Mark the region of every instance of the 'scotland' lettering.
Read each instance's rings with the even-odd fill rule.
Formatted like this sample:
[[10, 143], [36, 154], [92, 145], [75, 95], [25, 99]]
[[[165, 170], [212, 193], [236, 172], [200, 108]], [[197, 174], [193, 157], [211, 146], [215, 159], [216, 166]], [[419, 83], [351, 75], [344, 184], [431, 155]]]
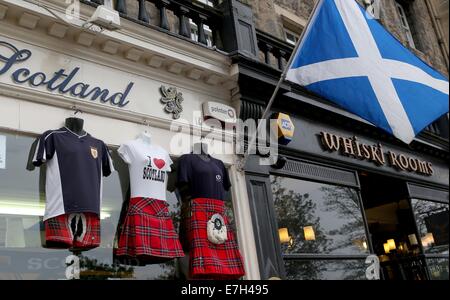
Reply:
[[[94, 101], [98, 101], [102, 103], [109, 103], [114, 106], [121, 107], [125, 107], [129, 102], [127, 98], [135, 82], [128, 83], [123, 92], [112, 93], [110, 90], [80, 82], [73, 82], [80, 69], [81, 68], [77, 67], [67, 73], [65, 69], [59, 70], [50, 75], [42, 72], [33, 72], [26, 68], [19, 68], [12, 73], [12, 80], [18, 84], [28, 84], [33, 87], [46, 87], [47, 91], [58, 92], [62, 94], [68, 94], [74, 97]], [[8, 57], [0, 54], [0, 61], [4, 63], [3, 67], [0, 67], [0, 76], [9, 71], [15, 64], [26, 61], [32, 56], [32, 52], [27, 49], [19, 50], [13, 45], [0, 40], [0, 46], [4, 46], [12, 51], [12, 55]]]

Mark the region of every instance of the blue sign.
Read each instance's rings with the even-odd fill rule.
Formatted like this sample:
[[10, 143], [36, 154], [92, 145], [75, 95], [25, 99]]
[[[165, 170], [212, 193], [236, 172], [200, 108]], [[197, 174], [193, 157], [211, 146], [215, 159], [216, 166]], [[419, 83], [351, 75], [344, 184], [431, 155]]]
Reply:
[[[18, 84], [27, 84], [33, 87], [38, 87], [42, 86], [52, 92], [56, 91], [62, 94], [67, 94], [71, 96], [92, 101], [98, 101], [101, 103], [109, 103], [114, 106], [121, 107], [125, 107], [128, 103], [127, 98], [135, 82], [129, 82], [124, 91], [113, 93], [107, 89], [81, 82], [76, 82], [75, 78], [80, 69], [79, 67], [75, 67], [72, 71], [68, 71], [61, 69], [51, 74], [46, 74], [42, 72], [33, 72], [26, 68], [17, 68], [12, 74], [12, 81]], [[32, 56], [32, 52], [27, 49], [20, 50], [13, 45], [4, 41], [0, 41], [0, 45], [11, 50], [11, 55], [8, 57], [0, 54], [0, 61], [5, 63], [0, 69], [0, 76], [6, 73], [15, 65], [27, 61]]]

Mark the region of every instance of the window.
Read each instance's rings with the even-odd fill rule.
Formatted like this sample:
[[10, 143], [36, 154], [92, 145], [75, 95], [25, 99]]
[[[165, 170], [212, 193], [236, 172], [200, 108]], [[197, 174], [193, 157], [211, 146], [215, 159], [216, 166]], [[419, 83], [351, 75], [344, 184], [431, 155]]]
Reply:
[[365, 270], [364, 263], [365, 258], [368, 254], [368, 247], [362, 214], [360, 208], [358, 193], [352, 188], [341, 186], [318, 183], [278, 176], [271, 176], [271, 181], [275, 213], [278, 223], [282, 254], [288, 279], [364, 279]]
[[419, 237], [417, 242], [421, 243], [424, 251], [430, 276], [433, 279], [449, 279], [449, 223], [449, 205], [445, 203], [441, 203], [422, 200], [412, 199], [412, 203], [413, 209], [416, 219]]
[[286, 41], [287, 42], [295, 46], [299, 39], [299, 37], [300, 35], [286, 28], [284, 28], [285, 35]]
[[412, 202], [413, 208], [416, 218], [421, 243], [425, 253], [444, 253], [448, 254], [449, 248], [449, 205], [447, 204], [433, 202], [413, 199]]
[[[20, 279], [39, 280], [66, 279], [66, 257], [72, 254], [69, 250], [59, 249], [50, 249], [45, 247], [45, 235], [43, 223], [43, 217], [45, 205], [45, 165], [28, 172], [26, 168], [31, 144], [35, 141], [35, 137], [5, 133], [0, 131], [0, 143], [6, 142], [6, 155], [0, 150], [1, 161], [0, 168], [0, 279]], [[128, 184], [128, 167], [119, 157], [115, 148], [109, 147], [113, 150], [112, 157], [116, 171], [103, 180], [103, 193], [101, 209], [101, 243], [100, 247], [84, 252], [80, 255], [80, 279], [87, 279], [173, 279], [178, 278], [177, 260], [172, 260], [166, 263], [143, 266], [131, 266], [113, 263], [113, 250], [117, 228], [123, 208], [124, 200], [127, 196]], [[180, 221], [180, 203], [178, 193], [167, 191], [167, 200], [176, 230]], [[229, 200], [227, 214], [233, 225], [232, 202]], [[175, 171], [169, 175], [176, 179]]]
[[401, 21], [401, 25], [406, 35], [407, 39], [408, 45], [413, 48], [416, 48], [413, 38], [412, 32], [408, 20], [407, 15], [404, 8], [400, 3], [396, 1], [395, 3], [397, 8], [398, 13]]

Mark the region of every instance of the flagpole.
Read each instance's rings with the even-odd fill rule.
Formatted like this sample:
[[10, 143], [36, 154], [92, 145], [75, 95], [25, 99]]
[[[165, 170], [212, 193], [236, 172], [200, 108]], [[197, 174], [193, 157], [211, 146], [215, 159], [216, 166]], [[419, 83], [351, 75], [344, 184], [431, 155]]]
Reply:
[[[288, 61], [284, 68], [279, 80], [267, 105], [260, 120], [265, 120], [267, 117], [275, 100], [282, 83], [285, 81], [289, 68], [308, 28], [311, 20], [315, 14], [317, 9], [319, 5], [323, 0], [317, 0], [309, 17], [308, 18], [306, 25], [301, 34]], [[256, 131], [252, 136], [250, 143], [249, 141], [249, 146], [242, 159], [240, 163], [240, 169], [243, 169], [252, 149], [253, 142], [255, 143], [258, 133], [260, 130], [263, 122], [259, 122]]]

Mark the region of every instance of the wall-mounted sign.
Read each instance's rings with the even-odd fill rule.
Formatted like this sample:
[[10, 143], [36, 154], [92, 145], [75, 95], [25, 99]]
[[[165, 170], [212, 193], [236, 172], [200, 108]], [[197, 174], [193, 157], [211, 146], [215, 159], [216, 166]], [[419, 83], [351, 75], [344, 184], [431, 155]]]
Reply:
[[4, 136], [0, 135], [0, 169], [5, 169], [6, 167], [6, 136]]
[[384, 151], [383, 146], [379, 143], [374, 145], [370, 145], [360, 142], [357, 137], [348, 138], [326, 132], [320, 132], [322, 145], [327, 151], [334, 152], [339, 152], [340, 154], [362, 160], [366, 160], [374, 163], [379, 166], [387, 165], [401, 171], [413, 172], [421, 175], [432, 176], [434, 172], [432, 163], [410, 156], [404, 154], [391, 151]]
[[[5, 41], [0, 40], [0, 61], [4, 64], [0, 66], [0, 76], [12, 70], [11, 78], [14, 83], [21, 85], [27, 85], [34, 88], [43, 87], [52, 92], [56, 92], [69, 95], [73, 97], [93, 101], [98, 101], [101, 103], [109, 103], [114, 106], [123, 107], [129, 103], [127, 97], [133, 87], [134, 83], [130, 81], [123, 91], [113, 93], [108, 89], [83, 82], [77, 82], [76, 78], [78, 73], [80, 73], [80, 67], [76, 67], [70, 70], [60, 69], [45, 73], [39, 70], [32, 70], [21, 65], [29, 60], [32, 56], [32, 51], [27, 49], [19, 49], [14, 45]], [[105, 74], [97, 74], [101, 76]]]
[[203, 112], [203, 116], [205, 120], [210, 119], [216, 119], [222, 122], [226, 123], [230, 123], [232, 124], [237, 122], [237, 118], [236, 111], [233, 107], [220, 103], [216, 102], [206, 102], [202, 104]]
[[278, 142], [283, 145], [287, 145], [290, 141], [291, 142], [294, 135], [295, 129], [295, 127], [289, 115], [282, 113], [278, 113], [276, 116], [277, 132], [278, 138]]

